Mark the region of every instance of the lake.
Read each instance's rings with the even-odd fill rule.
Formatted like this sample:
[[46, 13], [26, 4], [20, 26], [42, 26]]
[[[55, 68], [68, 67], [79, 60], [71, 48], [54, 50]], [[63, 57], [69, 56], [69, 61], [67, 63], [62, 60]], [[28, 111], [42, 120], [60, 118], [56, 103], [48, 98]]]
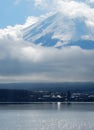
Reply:
[[0, 105], [0, 130], [94, 130], [94, 103], [74, 103], [70, 104], [52, 103], [35, 103], [31, 104], [18, 104], [4, 105]]

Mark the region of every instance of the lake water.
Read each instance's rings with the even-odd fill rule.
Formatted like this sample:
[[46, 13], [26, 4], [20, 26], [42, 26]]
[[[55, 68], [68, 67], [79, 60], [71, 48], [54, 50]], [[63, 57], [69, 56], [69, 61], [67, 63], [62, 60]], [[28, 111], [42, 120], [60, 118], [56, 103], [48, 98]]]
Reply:
[[40, 103], [36, 104], [37, 103], [33, 104], [17, 105], [0, 105], [0, 130], [94, 130], [94, 103], [88, 103], [74, 104], [70, 104], [52, 103]]

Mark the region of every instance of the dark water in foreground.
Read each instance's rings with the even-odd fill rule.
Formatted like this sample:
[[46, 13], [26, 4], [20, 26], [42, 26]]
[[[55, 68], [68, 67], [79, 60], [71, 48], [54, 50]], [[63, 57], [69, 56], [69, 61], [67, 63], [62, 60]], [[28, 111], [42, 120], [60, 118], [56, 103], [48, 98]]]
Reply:
[[41, 103], [37, 104], [33, 104], [17, 105], [0, 105], [0, 130], [94, 130], [94, 103], [89, 103], [73, 104], [67, 105], [69, 104], [51, 103]]

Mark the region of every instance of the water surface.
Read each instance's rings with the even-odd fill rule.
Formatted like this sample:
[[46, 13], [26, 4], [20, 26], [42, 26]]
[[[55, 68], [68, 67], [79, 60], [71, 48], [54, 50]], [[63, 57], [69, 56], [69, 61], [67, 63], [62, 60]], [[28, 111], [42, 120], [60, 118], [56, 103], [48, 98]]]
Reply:
[[51, 103], [37, 103], [39, 104], [34, 103], [36, 104], [10, 105], [0, 105], [0, 130], [94, 130], [94, 103], [90, 103], [72, 104]]

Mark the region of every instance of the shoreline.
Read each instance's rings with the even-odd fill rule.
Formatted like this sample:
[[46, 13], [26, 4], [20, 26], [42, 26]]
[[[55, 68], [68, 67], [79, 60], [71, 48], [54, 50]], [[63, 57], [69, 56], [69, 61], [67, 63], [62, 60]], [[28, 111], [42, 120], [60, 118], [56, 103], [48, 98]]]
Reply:
[[29, 104], [27, 105], [32, 104], [93, 104], [94, 102], [0, 102], [0, 105], [13, 105], [11, 104], [18, 105], [16, 104], [20, 105]]

